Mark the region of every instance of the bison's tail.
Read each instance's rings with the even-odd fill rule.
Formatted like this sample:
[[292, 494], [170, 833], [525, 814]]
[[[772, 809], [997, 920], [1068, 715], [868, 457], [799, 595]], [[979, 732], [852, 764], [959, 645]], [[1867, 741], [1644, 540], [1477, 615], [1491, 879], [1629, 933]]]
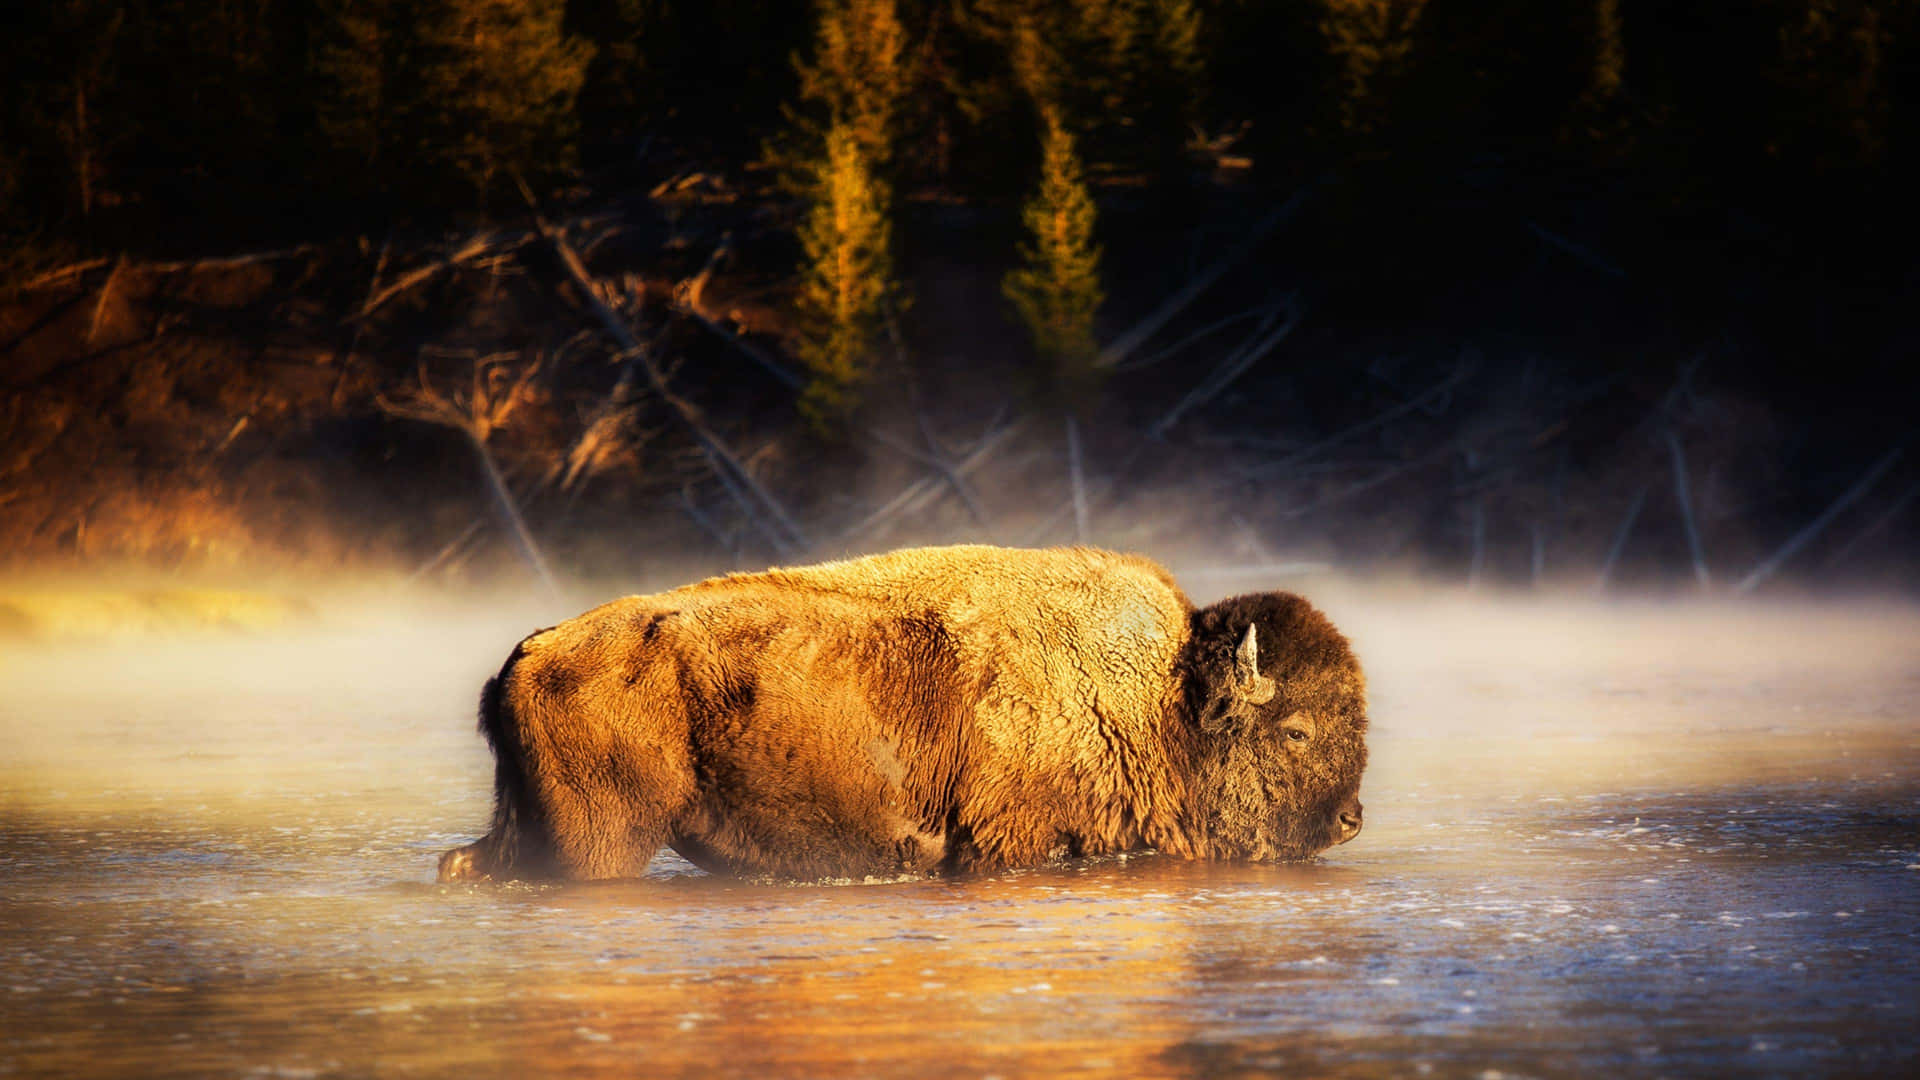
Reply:
[[495, 756], [495, 806], [489, 834], [473, 844], [445, 853], [440, 862], [441, 881], [501, 879], [541, 875], [546, 869], [549, 841], [539, 808], [530, 794], [520, 737], [506, 697], [506, 685], [513, 667], [523, 654], [524, 645], [517, 647], [497, 675], [486, 682], [480, 698], [478, 727]]

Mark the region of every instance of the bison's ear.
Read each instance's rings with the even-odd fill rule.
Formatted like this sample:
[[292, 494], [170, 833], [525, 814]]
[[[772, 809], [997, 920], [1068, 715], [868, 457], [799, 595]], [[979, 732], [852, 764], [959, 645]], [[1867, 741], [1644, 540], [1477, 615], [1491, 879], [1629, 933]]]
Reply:
[[1272, 700], [1277, 692], [1275, 681], [1259, 673], [1257, 628], [1250, 624], [1246, 633], [1234, 654], [1233, 669], [1227, 685], [1215, 687], [1208, 707], [1202, 719], [1202, 729], [1210, 733], [1237, 733], [1253, 715], [1255, 708]]

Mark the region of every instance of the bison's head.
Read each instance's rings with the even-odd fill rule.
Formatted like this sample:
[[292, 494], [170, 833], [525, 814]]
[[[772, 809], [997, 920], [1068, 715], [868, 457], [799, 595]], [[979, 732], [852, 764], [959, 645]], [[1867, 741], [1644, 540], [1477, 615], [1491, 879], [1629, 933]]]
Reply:
[[1366, 762], [1364, 677], [1346, 639], [1307, 601], [1289, 593], [1261, 593], [1233, 598], [1194, 612], [1185, 660], [1185, 694], [1195, 747], [1197, 815], [1203, 850], [1214, 858], [1304, 859], [1355, 836], [1361, 827], [1360, 780]]

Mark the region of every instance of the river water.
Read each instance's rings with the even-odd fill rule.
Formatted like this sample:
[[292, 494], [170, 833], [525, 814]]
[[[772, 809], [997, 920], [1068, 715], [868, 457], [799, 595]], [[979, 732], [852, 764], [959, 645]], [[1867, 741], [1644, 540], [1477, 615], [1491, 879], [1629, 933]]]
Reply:
[[479, 683], [546, 611], [418, 606], [373, 616], [332, 604], [300, 632], [0, 646], [0, 1074], [63, 1076], [657, 1075], [826, 1076], [1259, 1076], [1915, 1075], [1920, 1072], [1920, 611], [1886, 605], [1617, 605], [1338, 591], [1322, 598], [1371, 670], [1374, 726], [1363, 835], [1312, 864], [1191, 865], [1150, 856], [1097, 860], [970, 879], [799, 887], [715, 880], [664, 853], [642, 881], [586, 885], [437, 886], [436, 854], [479, 834], [488, 814], [490, 762], [470, 720]]

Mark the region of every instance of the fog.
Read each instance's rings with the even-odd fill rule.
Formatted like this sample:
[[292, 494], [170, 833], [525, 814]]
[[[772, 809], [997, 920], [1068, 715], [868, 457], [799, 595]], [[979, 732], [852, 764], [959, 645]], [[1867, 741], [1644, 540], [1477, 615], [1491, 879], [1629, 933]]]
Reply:
[[372, 588], [313, 590], [274, 627], [5, 640], [0, 654], [0, 1072], [75, 1075], [517, 1074], [529, 1065], [575, 1073], [957, 1075], [1482, 1074], [1906, 1072], [1920, 1055], [1920, 609], [1890, 601], [1670, 602], [1366, 584], [1319, 574], [1188, 573], [1195, 600], [1273, 586], [1308, 594], [1350, 635], [1371, 679], [1372, 725], [1366, 831], [1313, 863], [1277, 866], [1189, 865], [1145, 855], [960, 879], [821, 888], [718, 881], [663, 853], [643, 881], [588, 885], [436, 886], [434, 857], [485, 829], [491, 762], [472, 724], [478, 688], [520, 636], [618, 590], [460, 600]]

